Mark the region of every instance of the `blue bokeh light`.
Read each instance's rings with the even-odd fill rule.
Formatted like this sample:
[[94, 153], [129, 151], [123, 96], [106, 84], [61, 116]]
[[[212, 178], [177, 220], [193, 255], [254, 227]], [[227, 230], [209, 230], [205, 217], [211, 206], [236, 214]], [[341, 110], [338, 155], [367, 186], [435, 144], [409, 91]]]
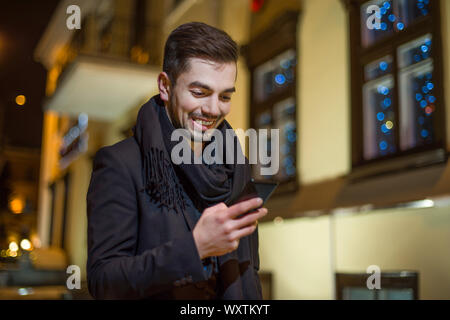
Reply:
[[429, 133], [426, 129], [423, 129], [421, 132], [421, 136], [424, 138], [428, 137]]
[[286, 81], [286, 80], [285, 76], [281, 74], [277, 74], [275, 77], [275, 82], [280, 85], [283, 85]]
[[384, 113], [382, 112], [378, 112], [377, 114], [377, 118], [379, 121], [383, 121], [385, 117]]
[[385, 141], [381, 141], [379, 144], [379, 148], [382, 150], [386, 150], [388, 146], [387, 142]]
[[389, 89], [387, 87], [383, 86], [378, 86], [378, 88], [377, 88], [379, 93], [384, 95], [388, 95], [389, 93]]
[[434, 96], [430, 95], [428, 99], [429, 102], [431, 103], [435, 103], [436, 99]]
[[288, 141], [292, 143], [296, 141], [296, 134], [293, 132], [289, 132], [288, 136], [287, 137]]
[[283, 161], [283, 162], [286, 167], [288, 166], [292, 166], [294, 162], [293, 157], [291, 156], [287, 156]]
[[427, 105], [427, 101], [425, 100], [423, 100], [420, 102], [420, 106], [423, 108], [425, 108]]
[[381, 61], [379, 65], [381, 70], [384, 71], [386, 71], [388, 67], [388, 63], [384, 61]]

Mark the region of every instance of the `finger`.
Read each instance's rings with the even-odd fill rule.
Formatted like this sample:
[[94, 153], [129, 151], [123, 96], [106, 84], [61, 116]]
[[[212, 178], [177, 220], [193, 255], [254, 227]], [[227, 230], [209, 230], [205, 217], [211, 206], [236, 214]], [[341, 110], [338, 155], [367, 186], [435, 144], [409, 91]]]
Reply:
[[257, 225], [257, 220], [265, 216], [268, 212], [269, 211], [265, 208], [261, 208], [256, 211], [257, 212], [247, 214], [239, 219], [236, 219], [232, 222], [234, 223], [233, 227], [236, 229], [240, 229], [246, 226], [253, 224]]
[[229, 207], [228, 210], [228, 214], [230, 218], [234, 218], [253, 209], [259, 208], [262, 205], [263, 201], [261, 198], [257, 197], [258, 198], [254, 198], [244, 201], [238, 203]]
[[231, 234], [231, 237], [234, 239], [238, 239], [238, 240], [253, 233], [256, 229], [256, 225], [252, 224], [252, 225], [236, 230]]
[[226, 210], [228, 208], [226, 204], [222, 202], [220, 203], [219, 203], [215, 205], [208, 208], [206, 209], [213, 210]]

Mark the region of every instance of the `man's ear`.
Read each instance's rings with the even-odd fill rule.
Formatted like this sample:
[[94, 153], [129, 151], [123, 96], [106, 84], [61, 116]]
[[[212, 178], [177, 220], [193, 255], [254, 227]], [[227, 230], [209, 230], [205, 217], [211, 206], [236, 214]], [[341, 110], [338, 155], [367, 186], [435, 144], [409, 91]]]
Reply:
[[169, 101], [171, 86], [170, 80], [166, 72], [161, 72], [158, 77], [158, 86], [160, 94], [161, 99], [166, 102], [168, 102]]

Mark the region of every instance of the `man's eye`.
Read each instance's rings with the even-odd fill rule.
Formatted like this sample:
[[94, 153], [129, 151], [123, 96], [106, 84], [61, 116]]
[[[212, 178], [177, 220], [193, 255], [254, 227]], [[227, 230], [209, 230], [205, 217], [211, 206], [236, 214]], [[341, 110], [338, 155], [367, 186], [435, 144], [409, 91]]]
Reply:
[[191, 91], [191, 93], [195, 96], [202, 96], [203, 94], [203, 92], [195, 91]]
[[225, 101], [230, 101], [231, 99], [231, 97], [227, 96], [222, 96], [222, 99]]

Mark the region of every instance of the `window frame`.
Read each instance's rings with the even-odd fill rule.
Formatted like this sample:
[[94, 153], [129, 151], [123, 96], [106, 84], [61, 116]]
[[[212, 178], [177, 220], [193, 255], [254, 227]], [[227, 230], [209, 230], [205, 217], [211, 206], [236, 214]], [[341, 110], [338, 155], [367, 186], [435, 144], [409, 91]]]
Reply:
[[[245, 45], [240, 48], [241, 53], [245, 59], [249, 73], [250, 97], [249, 96], [250, 107], [248, 112], [249, 118], [249, 128], [259, 129], [256, 122], [256, 116], [268, 111], [273, 111], [275, 105], [280, 102], [292, 97], [297, 105], [293, 116], [296, 126], [296, 131], [297, 137], [299, 136], [298, 101], [297, 91], [298, 77], [298, 65], [294, 71], [294, 81], [288, 85], [281, 91], [263, 101], [257, 101], [254, 88], [255, 76], [255, 70], [267, 62], [289, 50], [293, 50], [298, 64], [299, 58], [297, 28], [300, 12], [299, 10], [287, 10], [272, 22], [271, 26], [262, 31]], [[299, 143], [298, 138], [295, 144], [295, 175], [279, 183], [278, 187], [274, 193], [274, 196], [295, 193], [299, 188], [299, 169], [300, 167], [298, 153]]]
[[[382, 284], [381, 289], [411, 289], [413, 293], [413, 300], [419, 300], [419, 272], [415, 271], [408, 271], [400, 271], [382, 272], [380, 275], [380, 281]], [[367, 288], [367, 281], [371, 274], [369, 273], [355, 273], [335, 272], [335, 295], [337, 300], [344, 300], [344, 289], [349, 288], [360, 288], [371, 292], [371, 290]], [[379, 300], [379, 289], [375, 288], [373, 291], [375, 299], [373, 300]]]
[[[444, 96], [441, 22], [440, 9], [440, 0], [432, 0], [430, 4], [430, 15], [419, 18], [400, 32], [394, 32], [366, 48], [363, 47], [361, 39], [361, 6], [369, 0], [343, 0], [349, 12], [349, 21], [351, 73], [351, 157], [352, 173], [358, 171], [364, 171], [364, 168], [371, 167], [370, 174], [376, 174], [390, 170], [388, 162], [396, 161], [400, 158], [405, 159], [404, 168], [411, 167], [410, 161], [415, 161], [411, 155], [418, 155], [428, 153], [432, 159], [425, 163], [440, 163], [446, 160], [446, 139], [445, 106]], [[400, 91], [399, 80], [400, 76], [398, 64], [398, 48], [402, 45], [429, 33], [432, 35], [433, 47], [431, 58], [433, 62], [433, 76], [435, 85], [436, 109], [433, 118], [433, 126], [435, 137], [433, 144], [417, 147], [407, 150], [400, 150], [400, 142], [399, 125], [401, 116], [399, 112], [400, 106]], [[395, 153], [368, 160], [364, 159], [363, 112], [364, 65], [387, 55], [392, 55], [392, 74], [394, 82], [394, 92], [393, 101], [396, 123], [394, 127], [395, 141], [398, 149]]]

